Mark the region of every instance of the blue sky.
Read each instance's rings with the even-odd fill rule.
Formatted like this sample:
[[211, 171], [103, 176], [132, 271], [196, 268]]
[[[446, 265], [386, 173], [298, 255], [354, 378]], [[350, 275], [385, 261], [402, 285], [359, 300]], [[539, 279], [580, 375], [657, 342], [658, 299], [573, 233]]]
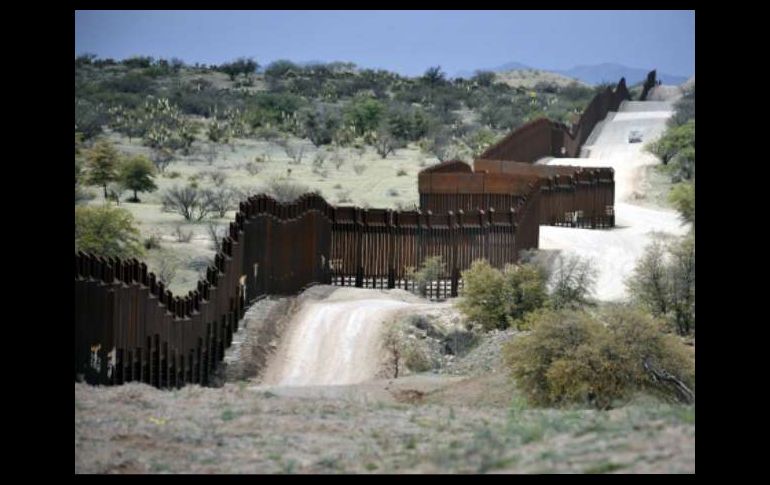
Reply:
[[262, 65], [281, 58], [296, 61], [351, 61], [363, 67], [382, 68], [408, 75], [422, 74], [428, 67], [438, 65], [449, 74], [496, 66], [515, 61], [541, 69], [567, 69], [576, 65], [610, 62], [641, 68], [654, 68], [669, 74], [689, 76], [695, 72], [695, 11], [77, 11], [75, 15], [75, 56], [87, 52], [118, 59], [139, 55], [168, 58], [177, 57], [189, 63], [219, 63], [243, 56], [253, 58]]

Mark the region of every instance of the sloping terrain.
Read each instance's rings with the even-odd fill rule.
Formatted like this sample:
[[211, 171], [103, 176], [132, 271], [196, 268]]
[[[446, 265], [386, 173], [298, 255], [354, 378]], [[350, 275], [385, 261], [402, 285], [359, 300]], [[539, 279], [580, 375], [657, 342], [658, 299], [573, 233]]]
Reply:
[[[561, 250], [565, 254], [573, 254], [593, 259], [598, 271], [596, 297], [606, 301], [623, 299], [626, 295], [624, 281], [632, 272], [637, 260], [654, 239], [685, 235], [689, 228], [682, 223], [677, 212], [656, 207], [643, 206], [636, 195], [642, 190], [647, 167], [659, 163], [654, 156], [642, 150], [644, 144], [662, 135], [668, 118], [672, 115], [674, 98], [669, 97], [666, 101], [651, 101], [647, 102], [629, 101], [623, 102], [618, 113], [612, 113], [597, 126], [581, 152], [582, 158], [570, 159], [547, 159], [538, 163], [565, 165], [612, 167], [615, 171], [615, 204], [616, 228], [609, 230], [596, 230], [540, 226], [540, 248], [544, 250]], [[634, 130], [642, 133], [643, 143], [629, 143], [628, 134]], [[678, 88], [667, 90], [664, 85], [655, 90], [679, 93]]]

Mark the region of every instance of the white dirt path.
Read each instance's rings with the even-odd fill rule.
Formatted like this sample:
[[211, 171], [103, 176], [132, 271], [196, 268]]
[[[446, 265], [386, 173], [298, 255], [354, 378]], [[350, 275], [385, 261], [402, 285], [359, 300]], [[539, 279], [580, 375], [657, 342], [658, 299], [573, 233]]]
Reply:
[[[562, 159], [546, 159], [539, 163], [566, 165], [612, 167], [615, 171], [615, 202], [616, 228], [608, 230], [579, 229], [544, 226], [540, 228], [540, 250], [560, 250], [566, 255], [576, 255], [593, 259], [598, 269], [598, 274], [595, 295], [599, 300], [612, 301], [626, 299], [625, 282], [647, 245], [657, 237], [680, 236], [687, 233], [689, 226], [682, 223], [676, 211], [644, 207], [637, 204], [634, 194], [639, 192], [645, 167], [658, 163], [657, 158], [641, 150], [644, 144], [662, 135], [667, 120], [673, 113], [673, 100], [665, 101], [641, 102], [628, 101], [623, 103], [617, 113], [610, 113], [606, 120], [597, 127], [589, 139], [591, 145], [585, 145], [581, 154], [584, 158]], [[628, 133], [633, 130], [641, 131], [644, 143], [628, 143]]]

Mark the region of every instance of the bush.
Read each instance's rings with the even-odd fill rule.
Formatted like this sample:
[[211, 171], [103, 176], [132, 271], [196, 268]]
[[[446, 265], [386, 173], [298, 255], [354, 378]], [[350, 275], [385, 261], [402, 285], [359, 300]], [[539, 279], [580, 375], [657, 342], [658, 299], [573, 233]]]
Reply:
[[658, 317], [663, 318], [681, 335], [688, 335], [695, 327], [695, 252], [694, 237], [690, 235], [666, 249], [662, 244], [655, 242], [648, 247], [626, 283], [629, 293], [634, 301]]
[[143, 245], [146, 250], [161, 249], [161, 236], [157, 234], [153, 234], [144, 239]]
[[84, 207], [80, 206], [75, 208], [75, 251], [82, 251], [105, 257], [131, 258], [139, 256], [143, 253], [139, 230], [135, 227], [133, 217], [129, 211], [104, 205], [99, 207]]
[[564, 256], [560, 254], [556, 259], [555, 264], [551, 273], [549, 283], [551, 287], [550, 300], [551, 304], [555, 309], [568, 308], [575, 308], [590, 303], [589, 297], [593, 291], [596, 282], [597, 272], [591, 261], [575, 255], [571, 256]]
[[290, 203], [302, 195], [311, 192], [307, 186], [300, 184], [291, 182], [286, 180], [277, 179], [271, 181], [268, 185], [267, 189], [268, 193], [278, 201], [284, 203]]
[[182, 215], [187, 221], [201, 221], [212, 209], [204, 191], [201, 190], [193, 183], [185, 187], [181, 187], [175, 186], [164, 193], [162, 197], [162, 207], [164, 211], [173, 212]]
[[423, 262], [419, 270], [415, 270], [411, 268], [407, 270], [407, 278], [414, 280], [417, 285], [418, 291], [421, 296], [425, 297], [427, 292], [428, 285], [437, 280], [442, 274], [445, 268], [445, 264], [442, 257], [440, 255], [426, 258]]
[[440, 336], [432, 333], [430, 323], [426, 321], [424, 317], [416, 315], [412, 315], [404, 319], [394, 321], [387, 325], [383, 334], [382, 347], [388, 359], [387, 364], [389, 377], [397, 378], [408, 372], [422, 372], [430, 370], [436, 367], [441, 355], [441, 343]]
[[495, 269], [485, 260], [476, 260], [470, 269], [462, 273], [464, 288], [458, 307], [468, 319], [479, 324], [486, 330], [503, 329], [513, 325], [526, 326], [522, 318], [529, 312], [541, 307], [545, 304], [547, 296], [545, 282], [542, 272], [536, 267], [531, 265], [507, 265], [503, 271]]
[[669, 202], [678, 210], [683, 220], [694, 224], [695, 220], [695, 186], [694, 182], [684, 182], [674, 185], [668, 195]]
[[[675, 337], [661, 333], [657, 322], [647, 314], [624, 307], [609, 308], [598, 317], [594, 317], [583, 311], [567, 310], [543, 310], [530, 314], [527, 318], [533, 329], [529, 335], [515, 337], [504, 346], [504, 360], [516, 382], [533, 404], [551, 406], [571, 403], [586, 404], [601, 409], [611, 408], [617, 400], [627, 399], [636, 391], [648, 391], [685, 401], [691, 400], [687, 393], [694, 383], [694, 363], [691, 351]], [[673, 375], [673, 380], [660, 380], [659, 375]]]

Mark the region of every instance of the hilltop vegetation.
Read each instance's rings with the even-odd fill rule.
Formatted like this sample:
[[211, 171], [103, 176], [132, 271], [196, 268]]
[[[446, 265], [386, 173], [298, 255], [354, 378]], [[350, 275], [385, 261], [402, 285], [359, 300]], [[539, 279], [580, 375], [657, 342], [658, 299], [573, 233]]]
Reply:
[[441, 160], [451, 156], [471, 157], [488, 146], [497, 137], [538, 116], [569, 122], [582, 110], [595, 93], [594, 89], [575, 83], [540, 82], [531, 86], [510, 86], [491, 73], [479, 72], [470, 79], [448, 79], [440, 67], [429, 68], [423, 76], [411, 78], [383, 70], [361, 69], [350, 63], [315, 64], [303, 66], [284, 60], [273, 62], [258, 72], [259, 64], [247, 58], [216, 66], [187, 66], [180, 61], [138, 57], [120, 61], [83, 56], [75, 60], [75, 81], [76, 131], [90, 139], [100, 134], [105, 125], [122, 134], [143, 139], [144, 144], [159, 151], [189, 151], [195, 139], [221, 143], [232, 137], [274, 139], [291, 135], [310, 140], [315, 146], [334, 145], [370, 145], [384, 158], [407, 143], [416, 143]]

